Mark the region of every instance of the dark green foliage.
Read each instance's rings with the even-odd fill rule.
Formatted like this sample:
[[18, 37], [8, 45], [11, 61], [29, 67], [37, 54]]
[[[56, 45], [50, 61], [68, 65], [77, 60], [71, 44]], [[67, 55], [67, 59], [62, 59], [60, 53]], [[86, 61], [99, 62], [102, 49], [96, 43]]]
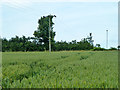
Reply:
[[14, 39], [13, 36], [10, 40], [4, 39], [2, 39], [2, 49], [3, 53], [5, 51], [35, 51], [37, 47], [37, 44], [30, 40], [31, 38], [30, 37], [26, 38], [25, 36], [21, 37], [16, 36]]
[[2, 50], [2, 39], [0, 37], [0, 53]]
[[113, 47], [112, 47], [108, 50], [117, 50], [117, 48]]
[[[24, 37], [26, 36], [20, 37], [16, 36], [16, 37], [13, 38], [13, 36], [10, 40], [4, 39], [2, 39], [2, 49], [3, 53], [5, 51], [44, 51], [48, 49], [46, 49], [44, 44], [39, 44], [36, 38], [32, 37]], [[79, 42], [76, 42], [76, 40], [72, 40], [72, 42], [60, 41], [62, 42], [56, 41], [58, 42], [52, 42], [52, 51], [56, 51], [69, 50], [89, 50], [93, 48], [93, 46], [84, 39]], [[48, 42], [47, 44], [49, 44]]]
[[94, 48], [90, 50], [95, 51], [103, 51], [107, 49], [99, 47], [94, 47]]
[[68, 57], [70, 56], [61, 56], [62, 59], [63, 57], [63, 59]]
[[88, 58], [88, 56], [82, 56], [81, 55], [80, 60], [83, 60]]
[[68, 42], [68, 43], [65, 41], [63, 41], [59, 42], [59, 41], [55, 43], [55, 51], [68, 50], [89, 50], [93, 48], [93, 46], [85, 39], [81, 40], [80, 42], [76, 42], [76, 40], [72, 40], [72, 42]]
[[118, 48], [119, 51], [120, 49], [120, 45], [116, 48]]
[[[39, 45], [43, 45], [44, 49], [47, 50], [49, 49], [49, 45], [48, 47], [49, 43], [49, 17], [48, 16], [46, 17], [45, 16], [41, 17], [38, 21], [38, 25], [39, 23], [38, 28], [36, 31], [35, 30], [33, 35], [36, 37], [36, 41], [37, 40]], [[53, 48], [54, 44], [55, 40], [54, 42], [55, 32], [53, 30], [53, 26], [54, 24], [52, 20], [53, 17], [51, 17], [50, 20], [51, 24], [50, 22], [51, 28], [50, 34], [51, 38], [51, 39], [52, 44], [51, 42]]]
[[100, 47], [100, 44], [96, 44], [96, 47]]

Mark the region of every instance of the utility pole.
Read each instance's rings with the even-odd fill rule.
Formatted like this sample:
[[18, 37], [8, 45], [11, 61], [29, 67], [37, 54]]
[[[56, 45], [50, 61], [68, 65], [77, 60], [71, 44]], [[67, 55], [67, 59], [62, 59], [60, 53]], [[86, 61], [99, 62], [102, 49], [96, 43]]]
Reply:
[[51, 21], [50, 23], [51, 17], [57, 17], [54, 15], [48, 15], [49, 19], [49, 53], [51, 53], [51, 34], [50, 36], [51, 28]]
[[108, 30], [106, 30], [106, 48], [108, 48]]
[[50, 33], [51, 29], [50, 22], [50, 16], [49, 18], [49, 52], [51, 52], [51, 38]]

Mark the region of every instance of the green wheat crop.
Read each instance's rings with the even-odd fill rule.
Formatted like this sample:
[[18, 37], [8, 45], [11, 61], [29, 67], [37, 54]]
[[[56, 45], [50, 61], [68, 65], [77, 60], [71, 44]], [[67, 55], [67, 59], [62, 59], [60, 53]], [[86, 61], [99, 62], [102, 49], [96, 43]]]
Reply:
[[49, 52], [3, 52], [2, 55], [2, 75], [3, 73], [2, 82], [2, 87], [5, 88], [118, 88], [118, 52], [116, 51], [82, 51], [84, 52], [78, 51], [62, 51], [60, 52], [53, 52], [49, 54]]

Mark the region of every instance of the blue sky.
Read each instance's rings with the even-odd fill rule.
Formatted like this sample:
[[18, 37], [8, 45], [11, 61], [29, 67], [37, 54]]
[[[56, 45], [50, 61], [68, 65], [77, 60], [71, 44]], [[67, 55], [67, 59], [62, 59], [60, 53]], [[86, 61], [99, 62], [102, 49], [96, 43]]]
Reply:
[[53, 20], [55, 24], [54, 26], [54, 30], [56, 33], [55, 40], [57, 41], [61, 41], [61, 40], [65, 41], [70, 41], [75, 40], [79, 41], [83, 38], [85, 38], [90, 34], [88, 33], [92, 33], [93, 35], [94, 44], [98, 43], [101, 44], [102, 47], [106, 47], [106, 30], [109, 30], [109, 47], [117, 47], [118, 43], [118, 3], [116, 2], [32, 2], [34, 3], [30, 3], [23, 6], [17, 5], [2, 3], [2, 6], [0, 7], [2, 11], [1, 15], [2, 21], [2, 37], [9, 39], [12, 37], [16, 37], [14, 36], [17, 35], [21, 37], [23, 35], [28, 36], [33, 36], [33, 32], [37, 29], [38, 23], [37, 23], [39, 18], [42, 16], [50, 14], [55, 14], [57, 17]]

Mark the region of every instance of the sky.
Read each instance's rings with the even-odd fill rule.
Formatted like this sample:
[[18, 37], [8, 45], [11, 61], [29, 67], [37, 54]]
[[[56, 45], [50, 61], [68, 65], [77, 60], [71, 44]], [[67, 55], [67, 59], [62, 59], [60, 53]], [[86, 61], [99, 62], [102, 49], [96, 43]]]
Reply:
[[92, 0], [88, 2], [87, 0], [82, 0], [80, 1], [76, 0], [74, 1], [70, 0], [69, 2], [64, 0], [60, 1], [52, 1], [52, 0], [48, 2], [47, 0], [45, 2], [41, 1], [37, 1], [37, 0], [33, 2], [32, 0], [28, 1], [12, 0], [11, 2], [7, 0], [4, 0], [0, 5], [0, 22], [1, 24], [0, 29], [1, 27], [0, 35], [3, 38], [11, 39], [9, 38], [14, 37], [16, 35], [21, 37], [22, 35], [33, 37], [33, 34], [36, 29], [37, 31], [38, 24], [38, 20], [40, 17], [49, 15], [50, 14], [58, 16], [52, 20], [55, 24], [53, 29], [56, 33], [55, 40], [58, 41], [65, 41], [69, 42], [73, 40], [75, 40], [79, 41], [83, 38], [85, 38], [90, 35], [88, 33], [92, 33], [94, 44], [100, 44], [102, 48], [103, 46], [105, 49], [106, 45], [106, 30], [108, 30], [108, 47], [117, 47], [118, 43], [118, 4], [117, 0], [109, 0], [111, 1], [106, 0], [106, 2], [98, 2], [98, 0]]

